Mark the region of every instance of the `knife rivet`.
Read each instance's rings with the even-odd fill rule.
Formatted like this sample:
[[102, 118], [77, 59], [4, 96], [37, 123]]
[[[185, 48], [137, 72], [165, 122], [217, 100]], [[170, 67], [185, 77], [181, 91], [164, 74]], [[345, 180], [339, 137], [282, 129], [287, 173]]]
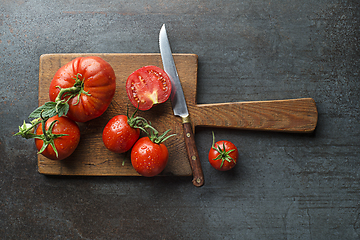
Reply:
[[185, 135], [189, 138], [191, 135], [192, 134], [188, 133]]
[[196, 161], [194, 160], [196, 160], [196, 156], [192, 156], [192, 160]]

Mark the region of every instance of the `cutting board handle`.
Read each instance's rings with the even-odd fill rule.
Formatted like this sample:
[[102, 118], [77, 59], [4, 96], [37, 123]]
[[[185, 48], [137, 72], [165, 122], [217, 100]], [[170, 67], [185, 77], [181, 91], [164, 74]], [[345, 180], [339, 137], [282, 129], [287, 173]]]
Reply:
[[266, 101], [257, 101], [209, 104], [198, 104], [192, 107], [191, 111], [193, 126], [219, 127], [253, 130], [291, 132], [306, 133], [314, 131], [316, 127], [318, 118], [318, 113], [315, 101], [311, 98], [300, 98], [298, 99]]

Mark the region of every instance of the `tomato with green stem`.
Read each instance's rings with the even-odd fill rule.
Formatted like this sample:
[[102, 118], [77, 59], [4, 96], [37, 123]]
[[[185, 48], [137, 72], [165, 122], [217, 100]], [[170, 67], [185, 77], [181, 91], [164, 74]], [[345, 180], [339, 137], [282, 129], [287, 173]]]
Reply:
[[47, 121], [43, 120], [41, 122], [38, 126], [35, 133], [31, 135], [31, 138], [35, 138], [35, 145], [39, 152], [38, 153], [43, 155], [48, 158], [54, 160], [62, 160], [70, 156], [74, 152], [78, 145], [80, 140], [80, 130], [77, 124], [72, 120], [65, 116], [59, 117], [60, 116], [55, 116], [48, 119]]
[[167, 147], [166, 147], [163, 142], [176, 134], [166, 136], [170, 130], [165, 131], [161, 136], [158, 136], [158, 131], [151, 126], [146, 124], [145, 129], [150, 129], [147, 136], [139, 139], [135, 144], [132, 149], [131, 154], [131, 162], [134, 169], [141, 175], [147, 177], [152, 177], [157, 175], [161, 173], [165, 168], [168, 162], [169, 154]]
[[115, 93], [116, 85], [116, 77], [113, 69], [110, 64], [101, 58], [96, 56], [90, 56], [88, 57], [78, 57], [64, 65], [57, 71], [50, 84], [49, 91], [50, 102], [47, 102], [33, 111], [29, 117], [32, 118], [39, 118], [41, 114], [45, 119], [56, 115], [60, 117], [65, 114], [71, 119], [77, 122], [85, 122], [98, 117], [103, 114], [110, 104]]
[[211, 165], [216, 169], [220, 171], [227, 171], [233, 168], [236, 164], [238, 160], [238, 150], [236, 146], [231, 142], [225, 140], [219, 141], [215, 143], [215, 137], [214, 132], [212, 132], [213, 138], [213, 142], [210, 150], [208, 155], [208, 159]]
[[140, 130], [144, 124], [148, 122], [144, 118], [140, 117], [135, 117], [136, 110], [130, 118], [128, 115], [118, 115], [112, 118], [106, 125], [103, 131], [102, 139], [104, 144], [106, 148], [113, 152], [118, 153], [122, 153], [126, 152], [131, 149], [131, 148], [139, 138], [140, 134]]
[[51, 101], [56, 102], [63, 100], [69, 104], [69, 109], [67, 116], [71, 119], [78, 122], [86, 122], [102, 115], [110, 104], [115, 93], [116, 85], [116, 79], [114, 71], [110, 64], [101, 58], [96, 56], [91, 56], [87, 57], [78, 57], [60, 68], [54, 76], [49, 89], [49, 96]]

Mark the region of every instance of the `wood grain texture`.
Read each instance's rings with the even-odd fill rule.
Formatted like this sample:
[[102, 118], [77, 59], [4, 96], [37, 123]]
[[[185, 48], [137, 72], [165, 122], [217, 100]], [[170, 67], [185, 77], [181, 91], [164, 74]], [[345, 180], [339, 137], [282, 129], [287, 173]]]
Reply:
[[318, 118], [318, 114], [315, 102], [312, 98], [305, 98], [301, 99], [280, 100], [268, 101], [262, 101], [240, 102], [230, 103], [208, 104], [195, 105], [193, 112], [197, 113], [191, 116], [195, 126], [218, 127], [224, 127], [241, 129], [271, 131], [297, 132], [302, 133], [311, 132], [315, 130]]
[[[108, 121], [113, 117], [120, 114], [126, 114], [127, 106], [131, 112], [136, 111], [126, 96], [125, 84], [128, 76], [134, 71], [141, 67], [148, 65], [162, 66], [160, 54], [47, 54], [41, 56], [39, 74], [39, 106], [49, 100], [48, 89], [53, 76], [59, 68], [76, 57], [94, 55], [99, 56], [111, 64], [114, 69], [117, 80], [116, 92], [113, 101], [105, 113], [98, 118], [85, 123], [79, 123], [81, 134], [81, 140], [77, 149], [68, 159], [61, 161], [52, 161], [39, 154], [38, 158], [38, 169], [40, 173], [56, 175], [118, 176], [140, 176], [131, 166], [129, 154], [115, 154], [106, 149], [102, 141], [102, 131]], [[315, 129], [318, 117], [315, 101], [310, 98], [302, 99], [267, 101], [244, 102], [213, 104], [196, 104], [197, 72], [198, 57], [194, 54], [174, 54], [174, 58], [187, 102], [194, 133], [196, 126], [221, 127], [254, 130], [295, 132], [310, 132]], [[178, 134], [165, 142], [169, 152], [169, 163], [161, 175], [190, 176], [192, 172], [189, 163], [184, 139], [181, 119], [173, 115], [170, 100], [165, 103], [154, 107], [149, 111], [140, 111], [138, 115], [147, 118], [161, 132], [172, 129], [171, 133]], [[124, 159], [125, 165], [121, 166]]]

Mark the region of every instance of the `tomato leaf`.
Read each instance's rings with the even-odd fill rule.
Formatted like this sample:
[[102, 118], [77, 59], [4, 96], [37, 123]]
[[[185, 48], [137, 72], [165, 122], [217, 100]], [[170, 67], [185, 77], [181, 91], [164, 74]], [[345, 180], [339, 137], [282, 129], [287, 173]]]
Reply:
[[69, 110], [69, 104], [65, 103], [58, 103], [57, 106], [57, 112], [60, 118], [62, 115], [66, 115]]
[[29, 116], [29, 118], [40, 118], [41, 116], [45, 118], [45, 117], [49, 117], [51, 114], [52, 116], [56, 115], [56, 103], [54, 102], [46, 102], [45, 104], [39, 107], [32, 112]]
[[29, 116], [29, 118], [50, 118], [56, 115], [59, 115], [60, 118], [62, 115], [66, 115], [69, 109], [69, 105], [65, 102], [58, 102], [58, 103], [49, 101], [51, 102], [47, 102], [43, 105], [34, 110]]

